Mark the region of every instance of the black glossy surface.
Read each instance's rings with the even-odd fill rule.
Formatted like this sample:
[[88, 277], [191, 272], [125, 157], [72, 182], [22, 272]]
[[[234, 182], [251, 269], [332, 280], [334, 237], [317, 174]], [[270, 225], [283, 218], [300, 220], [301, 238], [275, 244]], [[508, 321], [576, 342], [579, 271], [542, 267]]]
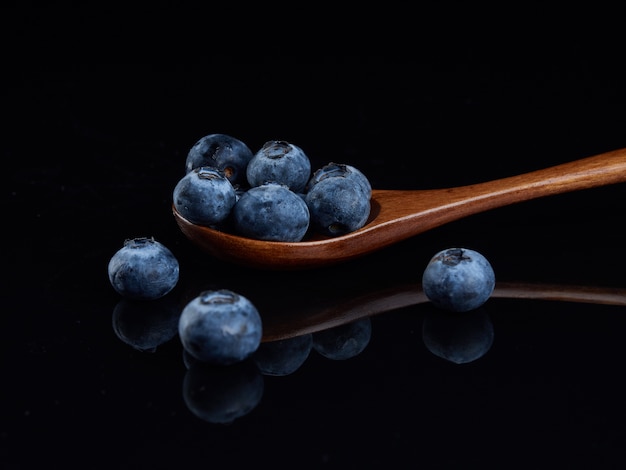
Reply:
[[[457, 330], [446, 338], [446, 324], [428, 304], [415, 305], [372, 316], [370, 341], [362, 352], [346, 360], [330, 360], [313, 349], [297, 371], [284, 376], [256, 375], [254, 367], [219, 371], [201, 370], [184, 356], [178, 337], [168, 335], [178, 308], [204, 288], [227, 287], [249, 297], [268, 320], [300, 314], [418, 280], [430, 256], [444, 247], [465, 246], [478, 250], [491, 261], [498, 281], [625, 287], [623, 222], [626, 211], [626, 186], [619, 185], [563, 195], [495, 210], [447, 225], [363, 259], [332, 268], [296, 273], [266, 273], [227, 265], [197, 251], [180, 233], [171, 214], [171, 191], [184, 172], [185, 152], [203, 135], [216, 132], [232, 134], [256, 150], [268, 139], [285, 139], [304, 148], [316, 168], [330, 161], [350, 163], [365, 172], [375, 188], [416, 189], [459, 185], [512, 175], [626, 146], [626, 87], [623, 77], [586, 59], [569, 63], [497, 65], [468, 61], [441, 66], [340, 59], [324, 63], [291, 64], [300, 80], [285, 86], [282, 68], [259, 64], [232, 65], [218, 73], [198, 65], [104, 65], [19, 69], [2, 88], [3, 111], [8, 118], [2, 137], [4, 235], [1, 344], [0, 467], [33, 468], [44, 463], [85, 468], [174, 468], [197, 461], [207, 468], [228, 463], [291, 468], [379, 466], [411, 462], [415, 468], [456, 468], [470, 464], [497, 468], [557, 466], [561, 468], [618, 468], [625, 463], [624, 346], [626, 307], [588, 303], [491, 298], [482, 312], [492, 325], [477, 322], [463, 331], [494, 335], [484, 354]], [[108, 282], [105, 265], [126, 237], [153, 236], [171, 249], [181, 262], [181, 280], [169, 297], [154, 305], [154, 315], [123, 304]], [[428, 344], [464, 344], [478, 359], [459, 365], [435, 355], [426, 345], [422, 331], [428, 332]], [[245, 413], [228, 425], [209, 422], [239, 410]]]

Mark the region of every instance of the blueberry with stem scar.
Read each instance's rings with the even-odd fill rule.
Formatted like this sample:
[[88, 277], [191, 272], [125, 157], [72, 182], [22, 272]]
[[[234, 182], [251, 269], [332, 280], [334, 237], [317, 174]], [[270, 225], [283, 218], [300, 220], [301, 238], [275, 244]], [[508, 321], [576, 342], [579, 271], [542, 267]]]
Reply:
[[220, 365], [228, 365], [243, 361], [253, 354], [259, 347], [262, 336], [262, 321], [258, 310], [249, 299], [230, 290], [224, 289], [203, 291], [185, 306], [179, 319], [178, 330], [180, 339], [185, 350], [192, 356], [200, 361]]
[[466, 312], [477, 308], [484, 304], [492, 294], [495, 287], [495, 273], [489, 261], [480, 253], [474, 250], [463, 248], [450, 248], [441, 251], [433, 256], [425, 268], [422, 278], [422, 287], [426, 296], [433, 304], [441, 309], [458, 312]]
[[171, 251], [153, 238], [139, 237], [125, 240], [122, 248], [113, 255], [108, 264], [108, 275], [112, 287], [123, 297], [136, 300], [149, 300], [163, 297], [173, 289], [179, 280], [179, 263]]
[[253, 155], [249, 147], [242, 141], [226, 134], [215, 133], [207, 135], [199, 139], [192, 147], [189, 151], [186, 160], [186, 173], [192, 172], [195, 168], [207, 166], [216, 168], [224, 172], [225, 177], [234, 185], [243, 185], [247, 184], [246, 175], [246, 168]]

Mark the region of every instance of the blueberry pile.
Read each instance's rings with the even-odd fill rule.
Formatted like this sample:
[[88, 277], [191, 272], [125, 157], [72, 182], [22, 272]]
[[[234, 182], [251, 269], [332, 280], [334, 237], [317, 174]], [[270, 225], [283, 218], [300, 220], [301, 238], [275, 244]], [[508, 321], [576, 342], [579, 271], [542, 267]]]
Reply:
[[[312, 173], [309, 159], [300, 147], [284, 141], [269, 141], [254, 155], [243, 142], [223, 134], [211, 134], [200, 139], [188, 153], [185, 174], [174, 188], [174, 203], [178, 211], [193, 223], [233, 230], [244, 236], [267, 240], [301, 241], [311, 229], [330, 236], [337, 236], [363, 227], [369, 215], [372, 189], [366, 176], [353, 166], [331, 162]], [[345, 349], [341, 339], [322, 332], [303, 344], [280, 346], [298, 352], [288, 363], [276, 364], [275, 351], [269, 347], [260, 348], [263, 330], [262, 317], [253, 303], [242, 295], [227, 289], [202, 291], [184, 307], [178, 318], [177, 331], [186, 354], [199, 362], [219, 366], [243, 363], [259, 351], [258, 359], [269, 373], [276, 375], [286, 374], [301, 364], [312, 347], [327, 357], [340, 358], [351, 357], [370, 340], [367, 326], [358, 331], [362, 341], [357, 349]], [[496, 285], [493, 267], [482, 254], [468, 248], [448, 248], [434, 255], [425, 268], [422, 278], [422, 290], [435, 307], [452, 312], [466, 312], [478, 309], [489, 299]], [[174, 289], [179, 279], [179, 262], [171, 251], [152, 237], [125, 239], [122, 247], [112, 256], [108, 264], [108, 278], [113, 288], [124, 300], [142, 302], [162, 299]], [[171, 337], [171, 315], [164, 316], [164, 327], [146, 337], [138, 336], [128, 329], [121, 306], [117, 318], [117, 335], [141, 350], [154, 350], [155, 346]]]
[[269, 140], [255, 154], [240, 140], [226, 134], [210, 134], [201, 138], [190, 150], [186, 159], [186, 173], [178, 182], [173, 191], [173, 203], [177, 211], [190, 222], [261, 240], [296, 242], [301, 241], [312, 231], [329, 236], [337, 236], [351, 232], [364, 226], [370, 214], [371, 184], [363, 173], [351, 165], [331, 162], [313, 172], [309, 158], [301, 148], [292, 143], [279, 140]]

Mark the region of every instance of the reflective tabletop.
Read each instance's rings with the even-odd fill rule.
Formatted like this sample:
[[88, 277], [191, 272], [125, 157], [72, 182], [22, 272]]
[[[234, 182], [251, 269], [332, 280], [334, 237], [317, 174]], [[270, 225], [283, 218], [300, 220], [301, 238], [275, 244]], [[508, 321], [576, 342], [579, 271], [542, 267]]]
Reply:
[[[328, 267], [291, 271], [262, 270], [230, 264], [202, 252], [180, 232], [171, 212], [172, 189], [184, 172], [185, 154], [197, 139], [214, 131], [233, 135], [257, 150], [266, 140], [281, 139], [298, 144], [318, 167], [331, 161], [356, 165], [379, 189], [420, 189], [457, 186], [510, 176], [625, 147], [625, 85], [578, 62], [545, 68], [499, 66], [469, 61], [442, 67], [374, 60], [337, 58], [326, 62], [289, 64], [300, 86], [286, 88], [284, 70], [267, 62], [244, 64], [214, 74], [203, 66], [99, 65], [28, 69], [17, 72], [1, 93], [11, 118], [2, 146], [7, 179], [3, 200], [5, 237], [1, 355], [0, 463], [2, 467], [165, 468], [190, 463], [309, 468], [357, 467], [422, 468], [494, 467], [620, 468], [626, 461], [626, 386], [622, 379], [626, 309], [623, 220], [626, 213], [626, 185], [618, 184], [529, 201], [467, 217], [355, 260]], [[198, 362], [184, 352], [176, 330], [182, 308], [201, 291], [225, 287], [250, 298], [262, 315], [264, 336], [257, 352], [241, 364], [215, 368]], [[489, 259], [497, 276], [494, 293], [481, 308], [459, 316], [434, 308], [421, 290], [421, 275], [432, 254], [450, 246], [476, 249]], [[127, 238], [151, 236], [169, 247], [180, 262], [180, 279], [173, 291], [156, 301], [133, 302], [120, 297], [108, 283], [107, 262]]]

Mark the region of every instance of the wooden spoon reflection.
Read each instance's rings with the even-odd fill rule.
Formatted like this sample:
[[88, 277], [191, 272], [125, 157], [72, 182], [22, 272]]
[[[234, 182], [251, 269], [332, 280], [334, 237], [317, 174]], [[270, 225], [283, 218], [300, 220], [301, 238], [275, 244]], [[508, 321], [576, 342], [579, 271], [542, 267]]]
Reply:
[[[298, 307], [297, 312], [293, 310], [288, 313], [263, 316], [264, 326], [263, 342], [275, 341], [331, 328], [354, 321], [361, 318], [375, 315], [414, 305], [429, 302], [420, 286], [412, 282], [391, 288], [384, 289], [355, 297], [324, 307]], [[515, 282], [502, 282], [497, 284], [492, 295], [492, 298], [527, 299], [626, 306], [626, 289], [620, 288]]]

